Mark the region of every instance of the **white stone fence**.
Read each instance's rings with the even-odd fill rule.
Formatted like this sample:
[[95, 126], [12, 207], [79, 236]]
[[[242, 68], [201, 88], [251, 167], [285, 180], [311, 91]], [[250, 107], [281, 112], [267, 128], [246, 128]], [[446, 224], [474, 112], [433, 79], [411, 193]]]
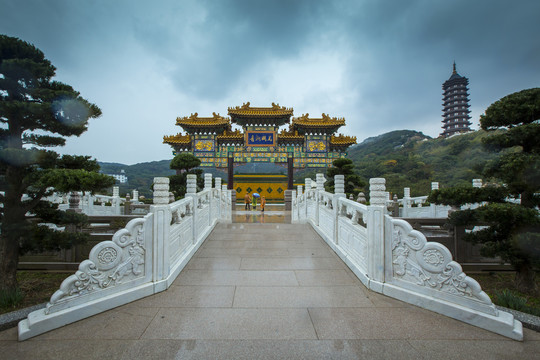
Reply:
[[216, 178], [216, 187], [212, 189], [212, 174], [205, 174], [205, 188], [196, 194], [196, 175], [188, 175], [187, 193], [184, 199], [169, 204], [169, 178], [154, 178], [154, 203], [145, 217], [131, 220], [125, 227], [114, 234], [111, 240], [100, 242], [90, 250], [89, 259], [82, 261], [77, 272], [64, 280], [59, 289], [52, 296], [46, 308], [32, 312], [18, 326], [19, 340], [24, 340], [65, 325], [150, 295], [166, 290], [172, 283], [218, 222], [232, 222], [231, 191], [221, 187], [221, 178]]
[[463, 272], [461, 266], [453, 260], [450, 251], [440, 243], [427, 241], [423, 234], [413, 229], [406, 221], [394, 218], [387, 214], [385, 186], [385, 178], [370, 179], [370, 205], [368, 206], [346, 199], [344, 192], [344, 179], [342, 175], [335, 176], [335, 194], [326, 192], [321, 181], [323, 174], [317, 174], [317, 186], [313, 189], [311, 179], [306, 179], [305, 193], [299, 186], [298, 193], [294, 192], [291, 216], [293, 223], [309, 223], [357, 276], [365, 286], [374, 291], [491, 331], [518, 340], [523, 339], [522, 324], [509, 313], [498, 310], [477, 282]]
[[[451, 206], [431, 204], [426, 205], [428, 195], [416, 197], [410, 197], [410, 188], [406, 187], [404, 190], [404, 195], [402, 199], [398, 199], [397, 202], [399, 206], [399, 217], [408, 218], [447, 218], [452, 208]], [[471, 209], [475, 209], [483, 204], [466, 204], [459, 208], [460, 210]], [[482, 187], [482, 179], [472, 179], [472, 186], [477, 188]], [[393, 206], [395, 200], [389, 198], [389, 192], [387, 195], [386, 205], [390, 207]], [[431, 190], [439, 190], [439, 182], [431, 182]], [[510, 199], [509, 197], [506, 201], [519, 204], [521, 199]]]

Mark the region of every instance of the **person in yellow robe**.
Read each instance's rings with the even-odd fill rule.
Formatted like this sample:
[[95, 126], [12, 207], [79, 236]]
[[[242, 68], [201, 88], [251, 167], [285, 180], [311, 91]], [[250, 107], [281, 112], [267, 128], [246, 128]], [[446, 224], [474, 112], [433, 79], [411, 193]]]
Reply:
[[262, 196], [261, 199], [260, 204], [262, 213], [263, 211], [264, 213], [264, 209], [266, 204], [266, 200], [264, 196]]

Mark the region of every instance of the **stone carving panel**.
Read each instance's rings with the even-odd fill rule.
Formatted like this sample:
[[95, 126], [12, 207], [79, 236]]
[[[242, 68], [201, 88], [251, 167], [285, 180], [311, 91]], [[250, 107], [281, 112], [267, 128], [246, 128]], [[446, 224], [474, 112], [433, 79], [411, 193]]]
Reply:
[[145, 262], [144, 225], [146, 218], [130, 220], [125, 229], [117, 231], [114, 235], [112, 241], [104, 241], [94, 246], [89, 255], [89, 259], [80, 263], [78, 271], [64, 280], [59, 289], [52, 296], [46, 308], [46, 313], [51, 312], [54, 305], [88, 294], [101, 290], [113, 287], [119, 284], [144, 276]]
[[392, 247], [392, 262], [394, 278], [432, 289], [473, 300], [489, 305], [492, 304], [490, 298], [481, 288], [477, 281], [467, 276], [457, 262], [453, 261], [450, 251], [440, 243], [428, 242], [421, 233], [411, 228], [409, 224], [401, 220], [394, 220]]

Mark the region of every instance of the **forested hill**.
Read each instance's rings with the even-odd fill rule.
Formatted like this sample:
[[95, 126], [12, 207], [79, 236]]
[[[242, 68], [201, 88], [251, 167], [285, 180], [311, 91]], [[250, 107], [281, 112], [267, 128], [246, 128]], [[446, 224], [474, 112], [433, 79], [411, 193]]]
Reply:
[[350, 148], [348, 151], [349, 158], [356, 158], [372, 154], [379, 155], [383, 155], [389, 152], [395, 151], [405, 147], [409, 146], [417, 141], [431, 138], [418, 131], [410, 130], [397, 130], [374, 137], [367, 138], [361, 143]]
[[125, 194], [132, 189], [138, 189], [141, 195], [147, 196], [147, 197], [151, 195], [151, 186], [154, 177], [166, 177], [175, 174], [175, 171], [169, 168], [170, 160], [165, 160], [141, 163], [130, 165], [115, 163], [99, 162], [102, 172], [106, 174], [120, 174], [121, 169], [125, 171], [125, 174], [128, 178], [128, 185], [120, 184], [119, 183], [121, 196], [125, 196]]
[[441, 138], [432, 139], [417, 131], [404, 130], [387, 133], [373, 138], [367, 139], [362, 143], [348, 150], [348, 157], [354, 162], [356, 171], [366, 180], [373, 177], [384, 177], [387, 181], [387, 190], [402, 196], [404, 187], [410, 187], [413, 196], [420, 195], [425, 195], [429, 192], [431, 181], [438, 181], [442, 187], [453, 186], [462, 183], [470, 184], [473, 178], [481, 178], [480, 172], [485, 162], [496, 157], [495, 153], [487, 152], [482, 145], [481, 138], [487, 135], [484, 131], [478, 131], [445, 139]]

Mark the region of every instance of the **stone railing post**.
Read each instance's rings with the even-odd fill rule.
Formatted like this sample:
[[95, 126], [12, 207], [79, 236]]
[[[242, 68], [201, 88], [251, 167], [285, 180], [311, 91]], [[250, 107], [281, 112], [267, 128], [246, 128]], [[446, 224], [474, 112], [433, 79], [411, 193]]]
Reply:
[[197, 228], [196, 228], [198, 213], [197, 186], [197, 175], [193, 174], [188, 174], [186, 182], [186, 191], [185, 198], [189, 197], [192, 198], [191, 207], [193, 223], [192, 225], [193, 231], [193, 243], [195, 244], [197, 240]]
[[136, 204], [140, 203], [139, 202], [139, 194], [138, 190], [134, 189], [132, 192], [132, 201]]
[[314, 221], [316, 226], [319, 226], [319, 214], [320, 196], [320, 192], [324, 191], [324, 175], [320, 173], [316, 173], [316, 202], [315, 215], [315, 219]]
[[410, 188], [406, 187], [405, 189], [404, 187], [404, 195], [402, 201], [403, 206], [402, 217], [408, 217], [409, 215], [409, 209], [411, 205], [410, 192]]
[[124, 215], [130, 215], [131, 213], [131, 199], [129, 193], [127, 193], [126, 196], [126, 200], [124, 206]]
[[367, 222], [368, 244], [368, 275], [371, 279], [369, 283], [370, 288], [378, 292], [382, 292], [384, 280], [384, 259], [384, 218], [386, 207], [385, 178], [373, 178], [369, 180], [370, 186], [370, 206], [368, 206], [368, 218]]
[[[435, 204], [430, 204], [430, 216], [434, 218], [437, 216], [437, 205]], [[431, 191], [438, 190], [439, 188], [439, 183], [437, 182], [432, 182], [431, 185]]]
[[153, 259], [152, 263], [153, 267], [153, 280], [156, 284], [156, 288], [160, 291], [165, 290], [167, 286], [166, 282], [160, 282], [168, 277], [170, 271], [169, 252], [169, 238], [171, 217], [171, 213], [169, 205], [169, 178], [165, 177], [155, 177], [153, 185], [153, 205], [150, 206], [150, 211], [153, 215]]
[[346, 198], [345, 189], [345, 182], [344, 175], [335, 175], [334, 180], [334, 193], [332, 201], [333, 205], [333, 221], [334, 225], [333, 234], [333, 239], [335, 244], [339, 244], [338, 233], [338, 227], [339, 205], [339, 198]]
[[212, 187], [212, 174], [208, 173], [205, 173], [204, 176], [204, 190], [211, 189]]
[[311, 189], [312, 187], [312, 179], [310, 178], [305, 178], [305, 190], [307, 191]]
[[69, 201], [69, 209], [68, 211], [79, 213], [81, 212], [81, 209], [79, 208], [80, 202], [80, 196], [79, 192], [75, 191], [71, 191], [73, 192], [70, 192]]
[[217, 202], [217, 212], [216, 216], [218, 220], [221, 218], [221, 212], [222, 214], [221, 205], [221, 179], [220, 177], [216, 177], [215, 180], [215, 187], [213, 187], [219, 191], [217, 191], [218, 195], [216, 200]]

